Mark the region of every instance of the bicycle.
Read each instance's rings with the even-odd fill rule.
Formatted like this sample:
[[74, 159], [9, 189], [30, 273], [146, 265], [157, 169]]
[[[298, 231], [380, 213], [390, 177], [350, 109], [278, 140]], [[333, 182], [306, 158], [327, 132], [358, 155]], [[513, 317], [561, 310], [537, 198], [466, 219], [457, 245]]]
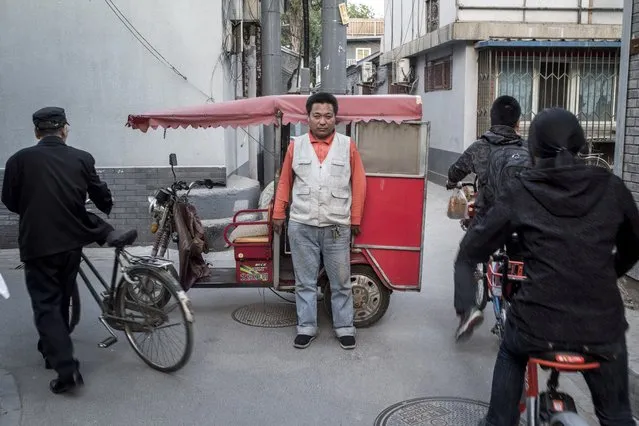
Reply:
[[[500, 249], [491, 256], [488, 262], [478, 264], [475, 273], [477, 284], [475, 296], [476, 307], [483, 312], [489, 299], [492, 303], [496, 321], [491, 331], [502, 341], [504, 333], [506, 315], [510, 297], [514, 291], [516, 281], [524, 281], [523, 262], [510, 261], [505, 249]], [[465, 187], [472, 187], [472, 194], [468, 198], [466, 218], [460, 220], [460, 225], [463, 230], [467, 230], [476, 213], [475, 204], [477, 189], [476, 182], [459, 182], [455, 187], [461, 190]], [[504, 275], [502, 271], [510, 271]], [[513, 235], [514, 242], [517, 235]]]
[[[123, 234], [110, 244], [115, 250], [111, 279], [109, 285], [85, 254], [81, 254], [81, 264], [85, 264], [105, 289], [99, 294], [84, 270], [80, 268], [78, 274], [102, 311], [99, 320], [110, 335], [97, 344], [102, 349], [108, 348], [119, 341], [114, 330], [123, 331], [136, 354], [148, 365], [156, 370], [167, 373], [177, 371], [189, 361], [193, 348], [193, 314], [189, 299], [176, 281], [176, 273], [171, 261], [150, 256], [135, 256], [126, 251], [125, 247], [131, 245], [137, 238], [137, 231], [133, 230]], [[176, 351], [177, 345], [172, 342], [168, 345], [151, 341], [154, 334], [174, 327], [182, 328], [184, 339], [183, 348]], [[80, 318], [80, 300], [78, 287], [76, 283], [69, 311], [70, 332], [74, 329]], [[170, 361], [168, 356], [160, 356], [159, 351], [164, 348], [169, 349], [172, 355], [177, 352], [177, 360]], [[183, 321], [175, 324], [169, 323], [171, 314], [175, 312], [177, 307], [177, 317]], [[135, 336], [141, 334], [143, 338], [141, 343]], [[146, 353], [147, 348], [153, 350], [153, 354]], [[118, 269], [121, 275], [118, 281]]]
[[[519, 408], [520, 414], [526, 414], [526, 419], [529, 426], [547, 425], [552, 426], [588, 426], [588, 422], [579, 415], [573, 398], [566, 393], [558, 392], [560, 372], [582, 372], [600, 368], [599, 358], [593, 355], [566, 351], [549, 351], [551, 352], [540, 353], [530, 357], [527, 366], [524, 390]], [[539, 393], [538, 368], [552, 371], [547, 384], [547, 389], [543, 392]]]

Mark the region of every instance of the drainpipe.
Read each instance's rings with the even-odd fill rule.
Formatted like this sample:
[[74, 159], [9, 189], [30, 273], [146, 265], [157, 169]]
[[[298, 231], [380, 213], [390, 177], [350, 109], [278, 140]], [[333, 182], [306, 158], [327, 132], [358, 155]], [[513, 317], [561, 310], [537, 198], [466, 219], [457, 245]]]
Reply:
[[631, 31], [633, 7], [633, 0], [624, 0], [624, 9], [622, 25], [622, 41], [620, 55], [620, 61], [618, 99], [616, 118], [616, 134], [614, 158], [614, 173], [620, 177], [623, 177], [623, 165], [625, 145], [626, 125], [627, 94], [629, 71], [629, 50], [631, 35]]
[[[262, 95], [272, 95], [281, 94], [282, 90], [281, 77], [282, 68], [281, 47], [281, 27], [280, 4], [278, 0], [261, 1], [261, 18], [262, 32], [261, 36], [262, 50]], [[263, 159], [264, 167], [264, 184], [270, 183], [274, 178], [275, 158], [275, 129], [271, 126], [264, 126], [263, 132], [264, 138], [264, 155]]]

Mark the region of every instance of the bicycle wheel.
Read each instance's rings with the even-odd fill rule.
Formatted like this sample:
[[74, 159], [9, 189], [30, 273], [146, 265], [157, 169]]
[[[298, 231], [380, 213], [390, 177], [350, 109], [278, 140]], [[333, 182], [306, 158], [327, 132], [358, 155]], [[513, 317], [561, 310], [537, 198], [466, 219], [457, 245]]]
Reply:
[[[116, 300], [116, 311], [123, 320], [123, 328], [129, 342], [136, 353], [146, 364], [159, 371], [172, 372], [179, 370], [189, 361], [193, 348], [193, 316], [186, 296], [175, 279], [166, 271], [152, 267], [142, 265], [131, 268], [127, 272], [128, 277], [122, 277], [118, 286]], [[165, 298], [158, 300], [155, 296], [160, 286], [163, 293], [171, 295], [167, 302]], [[145, 297], [146, 290], [151, 292]], [[149, 282], [154, 283], [150, 287]]]
[[485, 272], [487, 269], [487, 264], [478, 264], [476, 269], [474, 275], [476, 282], [475, 302], [478, 309], [483, 311], [487, 305], [488, 297], [487, 277]]
[[73, 332], [73, 331], [80, 320], [81, 305], [78, 285], [76, 281], [73, 292], [71, 296], [69, 307], [69, 333]]

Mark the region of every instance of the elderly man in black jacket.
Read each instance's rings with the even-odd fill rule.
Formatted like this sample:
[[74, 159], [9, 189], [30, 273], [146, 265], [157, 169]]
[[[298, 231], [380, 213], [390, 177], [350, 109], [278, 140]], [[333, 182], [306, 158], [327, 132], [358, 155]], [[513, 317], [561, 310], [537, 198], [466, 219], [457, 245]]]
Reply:
[[481, 260], [500, 247], [514, 231], [519, 237], [527, 280], [514, 295], [507, 319], [505, 334], [495, 366], [490, 406], [484, 425], [495, 426], [511, 426], [519, 423], [518, 405], [524, 384], [526, 365], [530, 355], [551, 350], [583, 352], [602, 358], [600, 369], [588, 371], [583, 374], [590, 390], [596, 413], [602, 425], [634, 426], [629, 401], [628, 376], [628, 357], [625, 336], [628, 325], [625, 319], [623, 302], [617, 284], [617, 278], [625, 274], [639, 258], [639, 213], [632, 196], [622, 180], [605, 169], [583, 164], [576, 155], [585, 145], [584, 133], [576, 117], [565, 109], [553, 108], [540, 112], [531, 123], [528, 142], [535, 168], [523, 172], [509, 182], [490, 211], [467, 232], [459, 247], [463, 255], [476, 260]]
[[87, 195], [100, 210], [108, 215], [113, 205], [111, 194], [106, 184], [99, 179], [94, 166], [95, 162], [91, 154], [65, 144], [69, 130], [65, 112], [62, 108], [46, 107], [32, 114], [36, 137], [40, 141], [35, 145], [22, 149], [9, 158], [6, 164], [2, 192], [2, 201], [9, 211], [19, 214], [19, 241], [20, 257], [25, 265], [25, 280], [32, 303], [35, 324], [40, 337], [38, 348], [44, 357], [47, 368], [53, 368], [58, 374], [58, 378], [50, 382], [50, 390], [55, 393], [65, 392], [83, 383], [73, 352], [73, 346], [69, 335], [68, 318], [69, 302], [80, 264], [82, 246], [97, 242], [101, 244], [117, 238], [111, 226], [98, 217], [87, 212], [85, 206]]

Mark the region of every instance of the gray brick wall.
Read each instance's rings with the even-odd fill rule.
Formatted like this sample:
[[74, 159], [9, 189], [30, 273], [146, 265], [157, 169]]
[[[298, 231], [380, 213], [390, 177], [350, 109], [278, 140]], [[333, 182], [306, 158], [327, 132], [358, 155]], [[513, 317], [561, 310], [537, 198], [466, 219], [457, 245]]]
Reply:
[[[623, 178], [629, 188], [632, 192], [636, 202], [639, 203], [639, 55], [630, 56], [629, 63], [629, 69], [626, 112], [626, 122], [623, 167]], [[633, 0], [633, 6], [632, 17], [631, 38], [639, 37], [639, 0]]]
[[[107, 183], [115, 199], [115, 204], [110, 216], [107, 220], [118, 229], [125, 229], [136, 228], [139, 234], [138, 243], [150, 243], [153, 237], [149, 230], [150, 222], [147, 197], [160, 187], [169, 186], [173, 179], [170, 168], [166, 167], [161, 168], [142, 167], [138, 168], [111, 168], [97, 169], [101, 179]], [[7, 210], [0, 203], [0, 249], [17, 247], [18, 217]], [[224, 182], [226, 178], [226, 167], [176, 167], [177, 178], [188, 182], [206, 178], [210, 178], [217, 182]], [[2, 182], [4, 171], [0, 169], [0, 186]], [[95, 209], [98, 214], [104, 216]]]

